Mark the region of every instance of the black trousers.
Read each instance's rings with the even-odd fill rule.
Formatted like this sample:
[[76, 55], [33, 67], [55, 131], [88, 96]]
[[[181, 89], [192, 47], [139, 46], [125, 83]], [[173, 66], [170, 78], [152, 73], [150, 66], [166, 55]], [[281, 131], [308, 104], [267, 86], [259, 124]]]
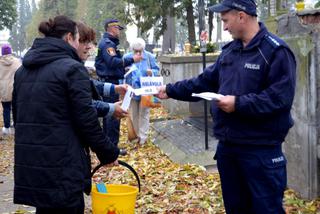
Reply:
[[[103, 130], [105, 134], [114, 145], [118, 145], [119, 141], [120, 125], [120, 120], [112, 116], [105, 116], [103, 119]], [[114, 103], [119, 101], [119, 95], [116, 94], [108, 97], [104, 97], [103, 100], [103, 101], [111, 103]]]
[[225, 208], [227, 214], [285, 214], [283, 207], [283, 197], [287, 182], [286, 165], [286, 160], [282, 150], [281, 145], [268, 146], [258, 145], [253, 145], [233, 144], [229, 142], [219, 142], [215, 157], [221, 180], [221, 184]]
[[41, 208], [37, 207], [36, 210], [36, 214], [82, 214], [84, 213], [85, 203], [84, 205], [84, 200], [82, 200], [80, 205], [76, 207], [68, 207], [50, 208]]
[[[115, 118], [112, 116], [106, 116], [104, 117], [103, 118], [103, 130], [105, 134], [114, 145], [118, 145], [119, 141], [120, 131], [120, 120]], [[115, 85], [122, 84], [122, 80], [121, 82], [120, 79], [111, 77], [106, 77], [108, 78], [99, 78], [100, 81], [103, 82], [111, 83]], [[118, 94], [114, 94], [106, 97], [103, 97], [103, 101], [106, 102], [110, 103], [114, 103], [119, 101], [119, 96]]]

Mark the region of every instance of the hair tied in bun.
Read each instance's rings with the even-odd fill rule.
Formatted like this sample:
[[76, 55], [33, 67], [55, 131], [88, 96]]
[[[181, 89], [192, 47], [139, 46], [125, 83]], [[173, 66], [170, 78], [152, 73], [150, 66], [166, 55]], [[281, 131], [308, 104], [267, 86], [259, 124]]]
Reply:
[[49, 28], [52, 29], [53, 28], [55, 24], [53, 20], [50, 18], [47, 23], [48, 23]]

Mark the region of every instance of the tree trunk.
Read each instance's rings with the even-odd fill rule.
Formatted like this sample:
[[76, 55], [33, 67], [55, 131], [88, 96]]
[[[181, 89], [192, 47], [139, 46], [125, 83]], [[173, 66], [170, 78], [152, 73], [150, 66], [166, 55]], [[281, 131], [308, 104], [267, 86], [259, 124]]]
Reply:
[[212, 41], [212, 37], [213, 25], [213, 13], [209, 11], [209, 16], [208, 21], [209, 31], [208, 29], [209, 33], [209, 39], [208, 37], [210, 43]]
[[166, 18], [166, 26], [167, 26], [165, 31], [163, 35], [163, 39], [162, 52], [165, 53], [170, 53], [168, 52], [174, 53], [175, 51], [175, 45], [176, 41], [175, 34], [175, 17], [173, 17], [169, 15], [167, 15]]
[[196, 43], [195, 32], [195, 25], [194, 20], [193, 9], [192, 0], [189, 0], [186, 10], [187, 10], [187, 17], [188, 33], [188, 37], [189, 43], [194, 45]]
[[[208, 20], [209, 32], [209, 42], [212, 41], [212, 32], [214, 28], [213, 22], [214, 14], [213, 12], [209, 11], [208, 12], [209, 16]], [[208, 7], [215, 5], [218, 1], [216, 0], [209, 0], [207, 3]]]
[[205, 30], [205, 17], [204, 4], [204, 0], [198, 0], [198, 4], [199, 16], [199, 31], [198, 36], [200, 37], [201, 32]]
[[221, 20], [220, 16], [217, 16], [217, 35], [216, 42], [221, 42], [222, 38], [222, 27]]

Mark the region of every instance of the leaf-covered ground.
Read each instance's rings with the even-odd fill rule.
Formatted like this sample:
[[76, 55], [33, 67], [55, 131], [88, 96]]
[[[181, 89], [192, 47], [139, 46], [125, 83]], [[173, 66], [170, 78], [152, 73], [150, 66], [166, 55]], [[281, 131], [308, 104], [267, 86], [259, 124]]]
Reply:
[[[171, 162], [166, 155], [161, 152], [158, 148], [151, 143], [152, 139], [153, 133], [150, 133], [150, 139], [148, 143], [142, 146], [135, 144], [127, 143], [127, 131], [125, 123], [122, 123], [120, 145], [128, 150], [128, 155], [120, 158], [134, 167], [140, 176], [142, 187], [137, 200], [136, 209], [136, 213], [223, 213], [223, 203], [221, 199], [221, 191], [219, 187], [219, 178], [217, 174], [210, 174], [206, 173], [205, 169], [201, 167], [193, 165], [182, 165]], [[132, 185], [136, 185], [136, 181], [131, 173], [122, 167], [116, 167], [110, 170], [109, 168], [97, 171], [97, 177], [101, 177], [109, 183], [128, 183]], [[168, 117], [163, 108], [152, 113], [152, 119], [159, 119]]]
[[[128, 155], [120, 158], [134, 167], [140, 176], [141, 180], [141, 191], [138, 195], [136, 206], [136, 213], [163, 213], [167, 214], [182, 213], [197, 213], [201, 214], [210, 213], [215, 214], [225, 213], [222, 200], [219, 177], [218, 173], [209, 173], [202, 167], [194, 165], [182, 165], [174, 163], [154, 145], [152, 143], [154, 134], [150, 132], [150, 140], [143, 146], [126, 142], [127, 131], [125, 122], [123, 122], [121, 128], [121, 133], [120, 146], [125, 147], [128, 151]], [[284, 205], [288, 214], [320, 214], [320, 199], [311, 201], [302, 200], [293, 190], [286, 190]], [[94, 181], [102, 180], [108, 183], [118, 183], [136, 185], [136, 182], [132, 174], [123, 167], [119, 166], [117, 167], [100, 169], [94, 176]], [[6, 137], [6, 143], [0, 143], [0, 175], [5, 175], [12, 174], [13, 160], [13, 138]], [[166, 119], [168, 114], [162, 109], [152, 110], [152, 119]], [[97, 159], [93, 155], [92, 166], [98, 165]], [[90, 207], [87, 207], [86, 213], [90, 213]]]

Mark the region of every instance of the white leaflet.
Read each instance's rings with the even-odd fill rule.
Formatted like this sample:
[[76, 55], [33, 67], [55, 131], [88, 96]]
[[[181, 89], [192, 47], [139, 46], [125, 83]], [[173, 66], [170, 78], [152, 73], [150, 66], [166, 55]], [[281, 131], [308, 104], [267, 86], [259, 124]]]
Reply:
[[143, 87], [138, 89], [134, 89], [134, 94], [138, 96], [141, 95], [154, 95], [159, 93], [159, 91], [158, 91], [156, 86], [152, 86], [148, 87]]
[[193, 98], [194, 97], [197, 97], [208, 100], [216, 100], [218, 101], [223, 97], [225, 96], [223, 95], [211, 92], [204, 92], [202, 93], [192, 93]]
[[130, 86], [128, 86], [128, 88], [123, 100], [121, 107], [123, 110], [128, 111], [130, 105], [131, 99], [132, 98], [134, 93], [134, 89]]

